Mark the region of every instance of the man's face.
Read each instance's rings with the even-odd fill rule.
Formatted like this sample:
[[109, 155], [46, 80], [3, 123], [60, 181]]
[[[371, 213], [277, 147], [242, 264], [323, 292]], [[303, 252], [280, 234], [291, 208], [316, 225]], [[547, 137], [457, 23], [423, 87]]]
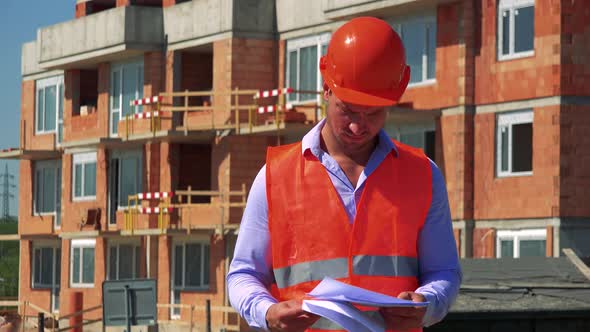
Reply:
[[374, 139], [380, 130], [384, 126], [386, 118], [386, 112], [385, 107], [380, 107], [357, 105], [344, 102], [339, 99], [332, 93], [327, 88], [324, 92], [324, 96], [328, 103], [327, 108], [327, 118], [326, 123], [330, 128], [335, 139], [339, 142], [341, 146], [346, 147], [352, 150], [359, 150], [364, 148], [368, 145], [374, 143]]

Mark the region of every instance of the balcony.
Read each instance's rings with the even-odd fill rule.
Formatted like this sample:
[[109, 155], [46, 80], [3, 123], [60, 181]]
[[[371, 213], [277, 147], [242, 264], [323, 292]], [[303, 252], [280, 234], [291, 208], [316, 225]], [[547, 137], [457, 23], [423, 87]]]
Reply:
[[355, 16], [368, 15], [383, 15], [400, 14], [406, 11], [415, 10], [419, 9], [425, 6], [431, 6], [447, 2], [452, 2], [452, 0], [382, 0], [378, 1], [372, 0], [324, 0], [321, 2], [323, 3], [324, 18], [333, 20], [347, 18]]
[[164, 25], [168, 40], [169, 50], [181, 49], [208, 44], [214, 41], [233, 37], [244, 38], [255, 38], [268, 39], [274, 37], [274, 0], [247, 1], [241, 0], [194, 0], [164, 9]]
[[147, 51], [160, 50], [164, 40], [164, 29], [162, 9], [148, 7], [131, 6], [110, 9], [96, 14], [39, 29], [36, 42], [37, 50], [36, 54], [39, 65], [42, 69], [63, 69], [93, 66], [101, 62], [117, 61], [117, 60], [140, 55]]

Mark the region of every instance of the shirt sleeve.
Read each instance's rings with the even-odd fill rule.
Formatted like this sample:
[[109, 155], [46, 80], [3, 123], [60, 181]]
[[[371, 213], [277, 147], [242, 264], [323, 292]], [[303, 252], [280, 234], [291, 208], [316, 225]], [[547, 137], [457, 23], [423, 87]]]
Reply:
[[241, 222], [239, 233], [233, 257], [227, 277], [227, 284], [230, 303], [247, 322], [251, 327], [263, 330], [267, 330], [265, 315], [271, 305], [278, 302], [269, 292], [270, 286], [274, 279], [272, 271], [270, 244], [270, 236], [268, 228], [268, 206], [266, 196], [266, 169], [264, 165], [257, 175], [251, 187], [246, 206]]
[[448, 312], [458, 293], [462, 277], [455, 240], [453, 233], [447, 192], [444, 179], [438, 167], [431, 160], [432, 172], [432, 201], [423, 227], [419, 236], [418, 250], [420, 274], [420, 286], [415, 292], [424, 295], [429, 303], [423, 322], [424, 326], [430, 326], [442, 320]]

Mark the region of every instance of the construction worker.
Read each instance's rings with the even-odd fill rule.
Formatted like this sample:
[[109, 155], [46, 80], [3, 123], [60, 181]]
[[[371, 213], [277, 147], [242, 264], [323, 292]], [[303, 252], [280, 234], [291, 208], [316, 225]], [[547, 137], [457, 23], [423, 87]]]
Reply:
[[324, 80], [323, 96], [327, 104], [327, 117], [306, 134], [300, 143], [269, 148], [265, 165], [254, 180], [243, 217], [232, 263], [226, 280], [231, 303], [252, 327], [272, 331], [313, 331], [342, 330], [335, 323], [302, 310], [302, 298], [327, 276], [367, 289], [416, 302], [430, 302], [426, 307], [394, 308], [379, 308], [374, 314], [380, 314], [389, 330], [418, 330], [442, 320], [458, 292], [461, 275], [451, 223], [446, 188], [440, 169], [419, 150], [391, 140], [383, 130], [386, 119], [386, 107], [396, 104], [406, 89], [410, 76], [410, 68], [406, 66], [404, 48], [399, 37], [386, 22], [369, 16], [350, 20], [333, 33], [326, 55], [320, 59], [320, 70]]

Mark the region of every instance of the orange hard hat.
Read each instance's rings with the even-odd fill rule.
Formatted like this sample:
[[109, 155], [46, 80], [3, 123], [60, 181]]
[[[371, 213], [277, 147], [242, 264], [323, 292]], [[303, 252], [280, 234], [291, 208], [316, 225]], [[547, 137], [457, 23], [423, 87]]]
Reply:
[[404, 48], [401, 39], [397, 34], [385, 21], [371, 17], [360, 17], [350, 20], [335, 31], [328, 46], [327, 54], [320, 59], [320, 70], [325, 83], [338, 98], [346, 102], [359, 105], [376, 106], [387, 106], [396, 104], [404, 92], [410, 79], [410, 68], [406, 65]]

